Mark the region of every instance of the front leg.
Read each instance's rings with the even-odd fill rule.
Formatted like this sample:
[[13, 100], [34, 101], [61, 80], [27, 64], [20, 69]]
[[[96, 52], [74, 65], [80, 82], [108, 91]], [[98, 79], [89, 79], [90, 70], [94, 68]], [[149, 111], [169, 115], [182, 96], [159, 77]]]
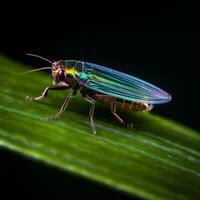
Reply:
[[65, 90], [70, 88], [70, 87], [67, 83], [63, 82], [59, 82], [58, 84], [51, 86], [46, 87], [42, 94], [39, 96], [35, 97], [27, 96], [26, 99], [32, 101], [39, 101], [43, 99], [43, 98], [47, 96], [48, 92], [48, 90]]
[[49, 117], [49, 120], [52, 120], [57, 118], [65, 111], [72, 96], [73, 96], [77, 93], [76, 92], [75, 90], [72, 90], [68, 95], [65, 100], [59, 111], [55, 114], [53, 116]]

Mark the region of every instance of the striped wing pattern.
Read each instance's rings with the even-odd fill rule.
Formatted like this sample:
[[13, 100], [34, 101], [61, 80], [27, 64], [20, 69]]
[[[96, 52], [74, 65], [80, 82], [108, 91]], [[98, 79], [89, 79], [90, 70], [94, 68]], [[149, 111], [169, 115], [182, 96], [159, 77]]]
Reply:
[[112, 69], [98, 65], [86, 62], [84, 64], [84, 78], [85, 76], [84, 84], [86, 87], [101, 93], [113, 96], [117, 98], [123, 99], [125, 100], [144, 103], [153, 104], [160, 104], [168, 102], [171, 100], [171, 96], [166, 92], [155, 86], [140, 79]]

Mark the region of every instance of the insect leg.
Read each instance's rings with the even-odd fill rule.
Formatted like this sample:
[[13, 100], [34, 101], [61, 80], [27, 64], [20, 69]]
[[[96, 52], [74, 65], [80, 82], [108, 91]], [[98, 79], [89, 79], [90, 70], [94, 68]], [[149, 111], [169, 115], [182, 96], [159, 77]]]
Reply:
[[92, 129], [93, 134], [96, 134], [96, 130], [94, 124], [93, 116], [95, 108], [95, 100], [87, 95], [85, 95], [87, 96], [83, 98], [92, 105], [91, 106], [89, 113], [90, 121], [90, 125]]
[[49, 116], [49, 120], [52, 120], [58, 118], [66, 109], [68, 105], [70, 99], [74, 94], [75, 91], [74, 90], [70, 91], [70, 92], [66, 98], [63, 104], [60, 109], [57, 113], [50, 117]]
[[42, 94], [42, 95], [35, 97], [27, 96], [26, 99], [32, 101], [39, 101], [43, 99], [43, 98], [47, 96], [48, 92], [48, 90], [62, 90], [69, 89], [70, 87], [69, 85], [64, 82], [59, 82], [59, 83], [53, 86], [50, 86], [46, 87]]
[[121, 117], [116, 113], [116, 99], [114, 98], [112, 103], [111, 104], [111, 112], [115, 117], [119, 123], [124, 124], [125, 124], [125, 123]]

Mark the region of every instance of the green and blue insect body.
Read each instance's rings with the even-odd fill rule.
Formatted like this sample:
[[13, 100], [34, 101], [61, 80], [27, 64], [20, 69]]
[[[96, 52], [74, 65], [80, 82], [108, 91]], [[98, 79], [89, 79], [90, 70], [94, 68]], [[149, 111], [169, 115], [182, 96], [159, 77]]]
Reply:
[[[121, 107], [121, 109], [125, 109], [133, 111], [148, 111], [152, 109], [154, 104], [160, 104], [169, 102], [171, 98], [170, 94], [159, 88], [149, 83], [137, 78], [118, 71], [116, 70], [91, 63], [73, 60], [61, 60], [56, 62], [52, 62], [46, 59], [46, 60], [52, 64], [51, 71], [52, 69], [52, 76], [54, 80], [54, 86], [50, 86], [45, 89], [41, 96], [33, 98], [32, 97], [28, 97], [29, 100], [40, 100], [47, 95], [48, 90], [71, 89], [71, 91], [68, 95], [64, 103], [59, 112], [52, 116], [50, 119], [54, 119], [58, 117], [63, 113], [66, 108], [71, 97], [76, 94], [76, 90], [80, 90], [82, 96], [85, 100], [91, 104], [91, 108], [89, 113], [90, 119], [90, 124], [93, 132], [95, 135], [96, 131], [94, 124], [93, 117], [95, 106], [95, 100], [103, 102], [111, 106], [111, 112], [120, 123], [125, 124], [123, 120], [116, 112], [116, 107]], [[36, 56], [31, 54], [29, 55]], [[39, 69], [34, 71], [41, 70]]]

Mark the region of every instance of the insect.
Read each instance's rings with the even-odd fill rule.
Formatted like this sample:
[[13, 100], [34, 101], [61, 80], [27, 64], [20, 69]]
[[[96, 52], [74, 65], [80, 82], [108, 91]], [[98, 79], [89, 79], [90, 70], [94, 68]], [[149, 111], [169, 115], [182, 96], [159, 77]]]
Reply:
[[50, 121], [57, 118], [65, 111], [72, 96], [76, 95], [77, 91], [79, 90], [82, 96], [87, 102], [91, 104], [90, 110], [89, 112], [90, 124], [93, 134], [97, 134], [96, 133], [93, 117], [95, 109], [95, 101], [97, 100], [109, 105], [111, 108], [111, 112], [114, 116], [121, 124], [125, 124], [124, 120], [117, 114], [116, 108], [119, 108], [131, 111], [148, 111], [152, 109], [154, 104], [160, 104], [168, 102], [171, 100], [171, 96], [166, 92], [155, 86], [142, 80], [137, 78], [115, 70], [92, 63], [73, 60], [61, 60], [54, 62], [40, 56], [33, 54], [27, 54], [27, 55], [36, 57], [44, 60], [50, 63], [52, 67], [45, 67], [28, 71], [24, 73], [28, 73], [47, 69], [51, 69], [53, 80], [53, 85], [45, 88], [43, 92], [40, 96], [34, 97], [27, 96], [27, 99], [33, 101], [39, 101], [43, 99], [47, 95], [49, 90], [70, 90], [63, 104], [58, 112], [54, 115], [49, 118]]

